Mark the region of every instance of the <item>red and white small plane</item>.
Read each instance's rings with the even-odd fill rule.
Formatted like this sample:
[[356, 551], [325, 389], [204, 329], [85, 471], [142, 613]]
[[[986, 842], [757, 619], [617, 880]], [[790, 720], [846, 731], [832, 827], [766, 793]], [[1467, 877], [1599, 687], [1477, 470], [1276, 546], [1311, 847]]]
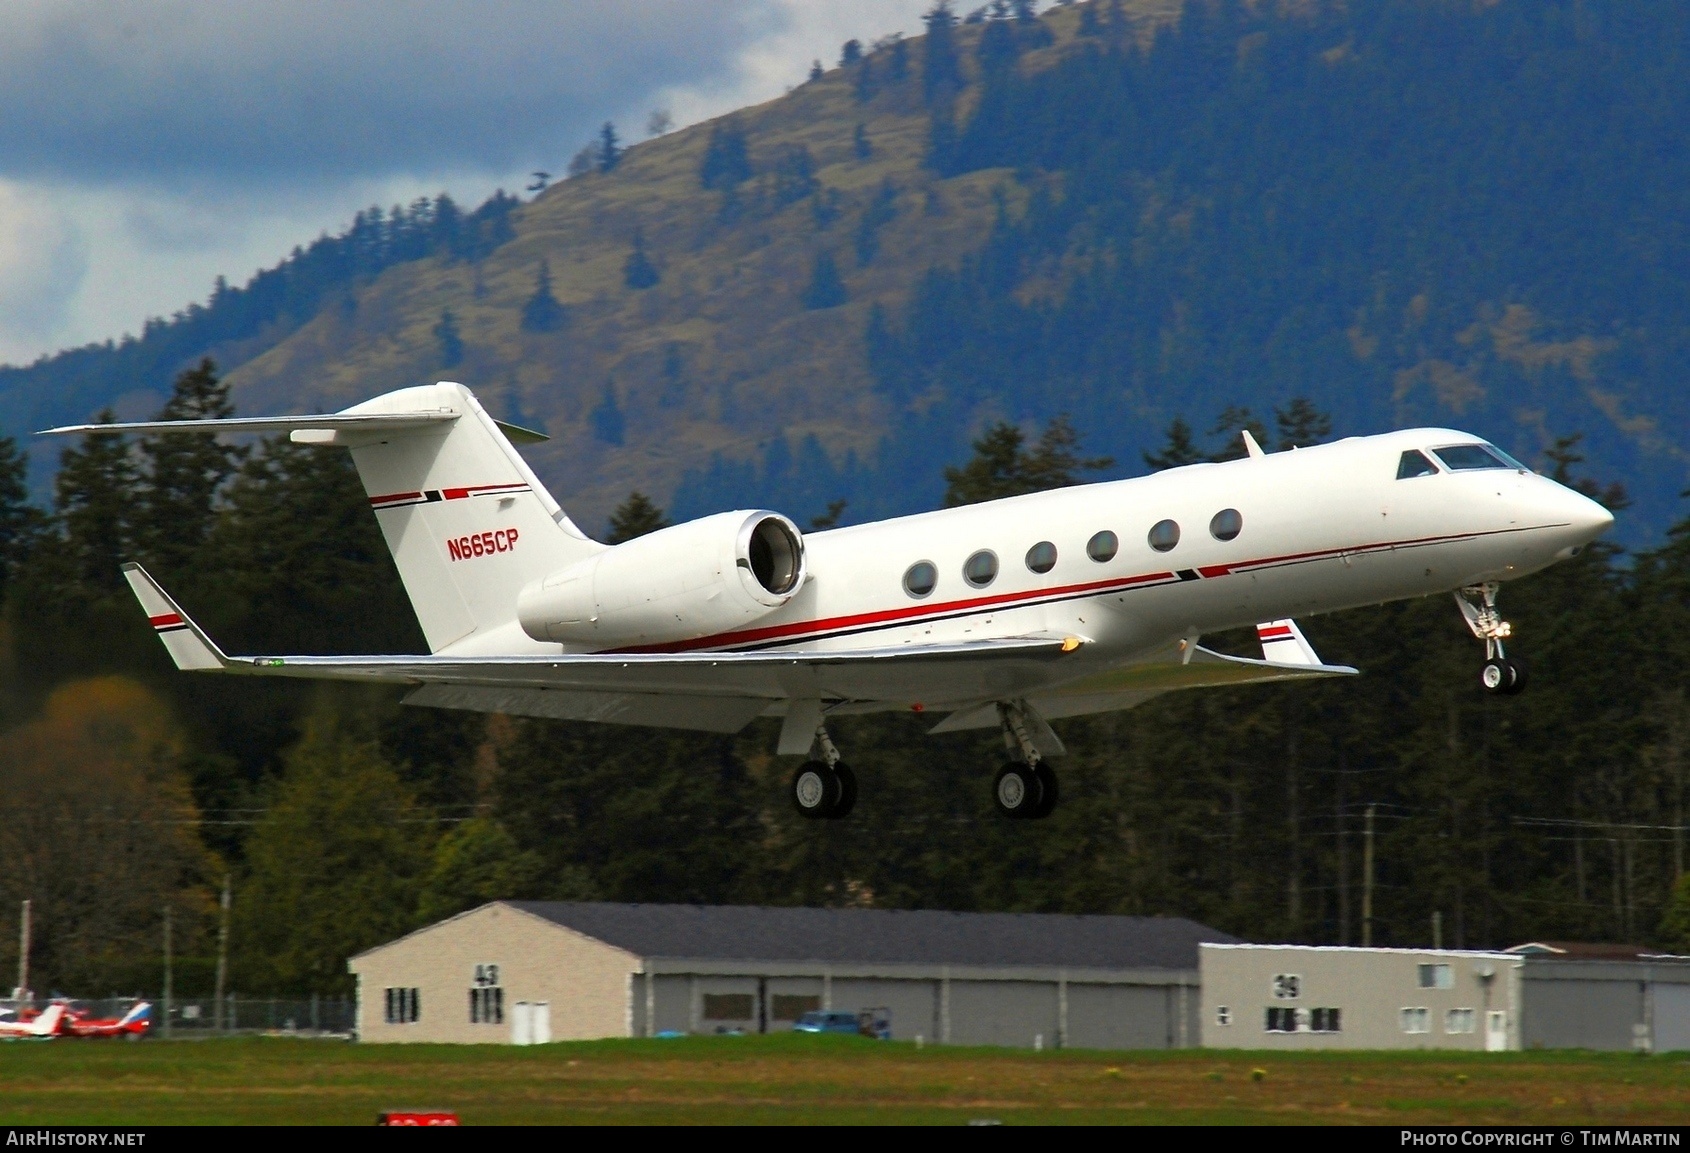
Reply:
[[0, 1039], [49, 1039], [62, 1034], [66, 1009], [62, 1003], [55, 1002], [30, 1019], [0, 1019]]
[[150, 1027], [151, 1015], [150, 1003], [140, 1000], [120, 1018], [95, 1018], [74, 1010], [67, 1012], [63, 1029], [66, 1035], [79, 1038], [102, 1038], [126, 1036], [136, 1038], [143, 1037]]
[[[1057, 781], [1046, 760], [1065, 751], [1049, 720], [1127, 708], [1172, 689], [1348, 675], [1357, 670], [1322, 663], [1291, 618], [1453, 591], [1469, 628], [1486, 645], [1481, 684], [1492, 693], [1519, 691], [1524, 673], [1503, 648], [1511, 630], [1495, 609], [1498, 585], [1573, 555], [1613, 523], [1602, 506], [1528, 469], [1477, 436], [1445, 428], [1412, 429], [1267, 455], [1246, 432], [1247, 457], [807, 534], [777, 512], [746, 509], [704, 517], [611, 547], [588, 538], [567, 516], [512, 446], [540, 435], [494, 421], [463, 385], [444, 382], [391, 392], [332, 415], [67, 426], [54, 434], [289, 432], [295, 442], [349, 448], [432, 655], [228, 657], [138, 565], [125, 565], [128, 582], [181, 670], [411, 684], [409, 704], [730, 733], [763, 716], [783, 718], [778, 752], [808, 757], [792, 778], [792, 801], [806, 817], [840, 818], [852, 809], [857, 785], [826, 730], [829, 716], [897, 710], [944, 715], [932, 732], [1000, 727], [1011, 757], [994, 778], [994, 802], [1009, 817], [1045, 817], [1056, 803]], [[1201, 636], [1256, 623], [1263, 658], [1228, 656], [1200, 646]]]

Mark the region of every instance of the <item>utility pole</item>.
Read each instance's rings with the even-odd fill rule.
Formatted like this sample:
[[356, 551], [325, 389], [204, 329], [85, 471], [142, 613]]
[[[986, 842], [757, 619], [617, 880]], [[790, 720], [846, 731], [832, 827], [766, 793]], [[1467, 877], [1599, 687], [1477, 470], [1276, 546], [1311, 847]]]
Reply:
[[227, 974], [227, 954], [231, 897], [231, 886], [230, 875], [226, 872], [219, 902], [220, 914], [214, 1000], [214, 1032], [222, 1032], [224, 1025], [223, 1017], [224, 1013], [223, 1001]]
[[172, 983], [172, 909], [168, 903], [164, 906], [163, 935], [164, 954], [163, 983], [163, 1012], [162, 1031], [164, 1037], [169, 1038], [172, 1032], [172, 1024], [171, 1020], [173, 992]]
[[24, 899], [21, 906], [20, 941], [17, 990], [15, 996], [21, 999], [29, 996], [29, 958], [31, 946], [31, 921], [32, 903], [30, 899]]
[[1442, 916], [1441, 911], [1433, 911], [1431, 917], [1433, 940], [1433, 949], [1442, 950]]
[[1364, 842], [1362, 924], [1362, 946], [1367, 947], [1372, 945], [1373, 927], [1374, 847], [1374, 821], [1376, 805], [1371, 803], [1366, 807], [1364, 825]]

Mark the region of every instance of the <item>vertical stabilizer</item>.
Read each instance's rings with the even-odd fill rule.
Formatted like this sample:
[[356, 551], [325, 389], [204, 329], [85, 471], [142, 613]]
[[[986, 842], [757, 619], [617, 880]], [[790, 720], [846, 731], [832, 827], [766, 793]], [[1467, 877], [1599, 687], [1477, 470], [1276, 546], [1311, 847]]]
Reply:
[[527, 582], [578, 562], [603, 549], [576, 528], [465, 386], [443, 382], [386, 394], [347, 410], [346, 415], [436, 411], [457, 413], [457, 419], [423, 427], [389, 432], [302, 429], [293, 433], [295, 441], [348, 446], [431, 651], [477, 652], [487, 645], [514, 652], [532, 646], [516, 619], [516, 595]]

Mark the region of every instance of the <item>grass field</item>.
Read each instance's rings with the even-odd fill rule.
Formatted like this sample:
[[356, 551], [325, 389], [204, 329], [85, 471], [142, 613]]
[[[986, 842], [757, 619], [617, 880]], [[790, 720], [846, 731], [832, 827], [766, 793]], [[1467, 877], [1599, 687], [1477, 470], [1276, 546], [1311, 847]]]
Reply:
[[553, 1044], [544, 1047], [362, 1046], [342, 1042], [257, 1038], [187, 1042], [13, 1044], [0, 1046], [0, 1124], [369, 1123], [385, 1108], [455, 1109], [466, 1123], [961, 1123], [988, 1118], [1010, 1123], [1423, 1123], [1690, 1124], [1690, 1056], [1567, 1053], [1481, 1054], [1407, 1053], [1280, 1054], [1195, 1051], [1115, 1053], [916, 1048], [855, 1039], [782, 1036]]

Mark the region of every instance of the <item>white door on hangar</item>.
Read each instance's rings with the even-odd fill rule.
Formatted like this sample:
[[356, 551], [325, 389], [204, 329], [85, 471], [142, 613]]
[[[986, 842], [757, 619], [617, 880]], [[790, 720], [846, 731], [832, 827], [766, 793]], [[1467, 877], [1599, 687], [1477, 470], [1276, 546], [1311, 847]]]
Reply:
[[520, 1001], [515, 1004], [511, 1021], [512, 1026], [511, 1043], [518, 1045], [546, 1044], [551, 1041], [549, 1002], [534, 1002]]

